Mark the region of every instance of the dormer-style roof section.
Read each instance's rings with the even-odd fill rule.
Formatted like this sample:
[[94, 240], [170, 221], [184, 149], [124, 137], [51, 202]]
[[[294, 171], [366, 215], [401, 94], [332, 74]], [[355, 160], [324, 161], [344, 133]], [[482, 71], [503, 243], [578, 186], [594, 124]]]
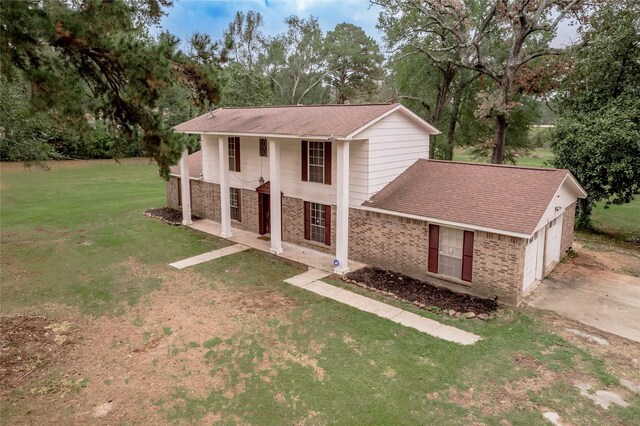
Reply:
[[527, 237], [533, 234], [549, 207], [554, 207], [552, 203], [563, 185], [567, 185], [567, 190], [579, 198], [584, 198], [587, 194], [569, 171], [560, 169], [519, 167], [513, 166], [454, 162], [420, 159], [363, 205], [372, 208], [391, 211], [473, 228], [502, 231], [518, 236]]
[[[202, 151], [198, 150], [188, 156], [189, 174], [191, 178], [198, 179], [202, 178], [203, 171], [202, 156]], [[180, 177], [181, 175], [181, 171], [180, 162], [178, 164], [170, 167], [170, 174]]]
[[328, 139], [332, 137], [340, 140], [356, 138], [358, 134], [385, 117], [397, 111], [407, 116], [428, 133], [439, 133], [437, 129], [399, 103], [389, 104], [323, 105], [278, 106], [235, 108], [220, 108], [175, 126], [174, 130], [181, 133], [272, 137]]

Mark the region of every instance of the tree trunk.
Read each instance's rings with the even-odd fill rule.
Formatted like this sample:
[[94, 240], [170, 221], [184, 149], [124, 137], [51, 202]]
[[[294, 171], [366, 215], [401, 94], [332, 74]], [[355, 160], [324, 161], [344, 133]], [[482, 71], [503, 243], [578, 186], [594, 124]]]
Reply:
[[577, 204], [578, 212], [578, 216], [576, 220], [575, 225], [576, 229], [583, 230], [593, 230], [593, 225], [591, 221], [592, 206], [588, 197], [583, 199], [578, 199], [578, 206]]
[[453, 158], [453, 153], [455, 142], [455, 131], [457, 123], [459, 117], [460, 105], [462, 96], [462, 92], [458, 91], [454, 96], [453, 101], [449, 123], [447, 135], [447, 143], [445, 147], [444, 154], [444, 159], [451, 161]]
[[[431, 124], [438, 128], [442, 114], [449, 98], [450, 88], [457, 71], [454, 67], [449, 64], [442, 72], [442, 81], [438, 89], [438, 93], [434, 110], [431, 120]], [[436, 141], [436, 135], [430, 135], [429, 158], [434, 158]]]
[[504, 150], [506, 142], [506, 136], [507, 132], [508, 122], [507, 118], [505, 114], [501, 114], [496, 116], [496, 137], [495, 144], [493, 148], [491, 163], [496, 164], [502, 164], [504, 160]]

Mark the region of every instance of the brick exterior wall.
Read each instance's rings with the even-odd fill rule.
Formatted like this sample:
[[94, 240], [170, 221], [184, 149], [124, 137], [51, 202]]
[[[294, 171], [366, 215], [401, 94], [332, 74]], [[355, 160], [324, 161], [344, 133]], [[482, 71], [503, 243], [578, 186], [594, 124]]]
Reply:
[[177, 209], [179, 208], [178, 203], [178, 190], [179, 192], [178, 183], [178, 178], [171, 176], [166, 184], [167, 194], [167, 207]]
[[561, 249], [561, 259], [567, 251], [572, 247], [574, 236], [574, 224], [575, 218], [576, 204], [575, 202], [568, 206], [563, 213], [562, 222]]
[[356, 209], [350, 209], [349, 216], [349, 258], [386, 269], [401, 272], [414, 277], [424, 279], [426, 270], [428, 258], [428, 224], [422, 221], [407, 219], [391, 215], [372, 212]]
[[301, 199], [284, 196], [282, 200], [282, 221], [283, 241], [289, 242], [298, 245], [327, 253], [335, 253], [335, 240], [336, 218], [335, 206], [331, 205], [331, 247], [321, 243], [308, 241], [304, 237], [304, 200]]
[[[241, 223], [232, 219], [232, 227], [242, 229], [250, 232], [257, 233], [259, 232], [259, 208], [258, 204], [259, 200], [257, 191], [246, 189], [240, 189], [241, 203]], [[219, 223], [220, 219], [217, 220]]]
[[472, 283], [428, 272], [428, 222], [356, 209], [350, 209], [350, 228], [349, 255], [351, 259], [401, 273], [455, 290], [490, 298], [497, 296], [501, 303], [516, 305], [521, 302], [524, 261], [524, 252], [526, 243], [524, 239], [477, 231], [475, 233]]
[[473, 275], [471, 285], [481, 287], [483, 292], [490, 297], [498, 296], [498, 300], [504, 303], [517, 306], [522, 301], [522, 283], [524, 272], [524, 256], [527, 240], [488, 232], [476, 231], [474, 241]]
[[[196, 180], [191, 180], [191, 193], [192, 215], [197, 217], [210, 219], [220, 223], [220, 188], [218, 184]], [[167, 184], [167, 206], [172, 208], [179, 209], [178, 202], [178, 193], [180, 190], [177, 177], [171, 176]]]

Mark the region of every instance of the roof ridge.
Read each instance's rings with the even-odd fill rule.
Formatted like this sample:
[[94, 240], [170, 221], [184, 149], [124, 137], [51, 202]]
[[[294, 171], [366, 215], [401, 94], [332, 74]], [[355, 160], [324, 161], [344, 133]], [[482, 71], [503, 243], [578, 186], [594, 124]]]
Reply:
[[275, 105], [253, 106], [238, 106], [220, 107], [216, 109], [223, 109], [227, 110], [234, 109], [258, 109], [281, 108], [285, 108], [318, 107], [349, 107], [362, 106], [391, 106], [399, 104], [397, 103], [365, 103], [361, 104], [309, 104], [287, 105]]
[[419, 159], [425, 161], [443, 163], [458, 164], [476, 166], [494, 167], [503, 168], [508, 168], [529, 170], [546, 171], [568, 171], [565, 169], [554, 168], [546, 167], [524, 166], [505, 164], [481, 163], [470, 162], [449, 160], [425, 159]]

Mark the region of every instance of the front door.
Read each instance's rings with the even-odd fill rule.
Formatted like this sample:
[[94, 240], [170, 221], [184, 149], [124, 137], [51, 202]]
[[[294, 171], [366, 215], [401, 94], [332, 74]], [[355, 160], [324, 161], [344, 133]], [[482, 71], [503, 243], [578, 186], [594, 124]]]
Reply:
[[262, 235], [270, 233], [270, 195], [265, 193], [259, 193], [259, 234]]

